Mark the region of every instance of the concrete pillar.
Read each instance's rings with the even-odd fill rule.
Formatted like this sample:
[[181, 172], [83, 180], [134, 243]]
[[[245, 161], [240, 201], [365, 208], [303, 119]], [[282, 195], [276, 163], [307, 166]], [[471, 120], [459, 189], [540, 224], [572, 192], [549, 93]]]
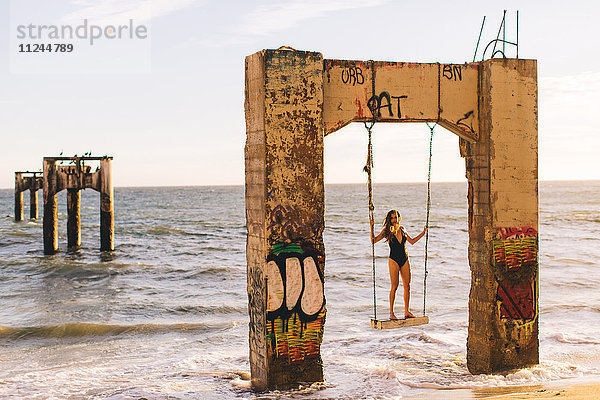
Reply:
[[321, 53], [280, 50], [267, 50], [246, 57], [246, 112], [247, 140], [245, 148], [246, 181], [247, 265], [249, 310], [250, 362], [253, 387], [261, 390], [291, 383], [323, 381], [323, 374], [320, 351], [326, 312], [323, 290], [324, 250], [322, 235], [324, 224], [323, 141], [323, 61]]
[[538, 264], [537, 115], [537, 65], [536, 60], [493, 59], [482, 62], [480, 72], [480, 140], [476, 143], [462, 143], [461, 148], [465, 157], [468, 182], [469, 224], [469, 260], [471, 271], [471, 288], [469, 300], [469, 324], [467, 344], [467, 363], [470, 372], [475, 374], [492, 372], [539, 363], [538, 345]]
[[57, 191], [56, 182], [57, 168], [55, 160], [50, 158], [44, 158], [43, 165], [44, 180], [43, 187], [44, 211], [43, 225], [44, 247], [44, 254], [48, 255], [56, 253], [58, 250], [58, 237], [57, 214], [57, 204], [56, 195]]
[[101, 172], [100, 181], [100, 236], [101, 244], [100, 249], [104, 251], [110, 251], [114, 250], [114, 192], [112, 178], [112, 159], [108, 158], [103, 158], [100, 162], [100, 168]]
[[81, 243], [81, 229], [80, 206], [80, 201], [81, 197], [79, 189], [67, 189], [67, 211], [68, 217], [67, 226], [68, 248], [80, 247]]
[[37, 219], [38, 215], [38, 194], [37, 183], [34, 176], [33, 181], [33, 185], [35, 185], [30, 188], [30, 219], [35, 220]]
[[15, 197], [15, 221], [19, 222], [23, 220], [23, 198], [21, 188], [21, 173], [15, 173], [15, 193], [14, 191]]

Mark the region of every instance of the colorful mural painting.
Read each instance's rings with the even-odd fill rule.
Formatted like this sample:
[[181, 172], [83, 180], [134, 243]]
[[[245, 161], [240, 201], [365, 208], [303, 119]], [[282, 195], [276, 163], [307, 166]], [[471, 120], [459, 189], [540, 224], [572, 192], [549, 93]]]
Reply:
[[519, 282], [512, 282], [508, 280], [498, 283], [497, 297], [500, 303], [500, 314], [501, 318], [505, 318], [527, 320], [532, 320], [535, 316], [535, 285], [534, 281], [530, 280]]
[[525, 320], [532, 320], [537, 316], [536, 303], [536, 274], [538, 262], [538, 235], [536, 230], [530, 226], [523, 228], [498, 228], [498, 239], [492, 241], [492, 262], [498, 286], [497, 291], [497, 299], [501, 318]]
[[306, 358], [319, 358], [326, 313], [324, 291], [324, 276], [318, 265], [319, 257], [316, 251], [304, 249], [299, 244], [278, 244], [273, 246], [273, 252], [267, 259], [267, 334], [270, 350], [270, 354], [276, 358], [286, 358], [293, 364], [300, 363]]

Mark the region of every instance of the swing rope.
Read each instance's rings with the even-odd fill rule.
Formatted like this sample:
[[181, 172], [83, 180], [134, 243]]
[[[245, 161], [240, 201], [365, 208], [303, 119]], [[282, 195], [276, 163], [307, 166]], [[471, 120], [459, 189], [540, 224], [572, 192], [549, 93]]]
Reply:
[[[440, 104], [441, 90], [441, 67], [438, 62], [438, 108], [437, 119], [433, 125], [426, 123], [430, 130], [429, 156], [428, 165], [427, 199], [426, 220], [426, 233], [425, 246], [424, 269], [423, 298], [423, 316], [426, 316], [426, 302], [427, 284], [428, 268], [427, 270], [428, 256], [429, 228], [431, 201], [431, 177], [432, 151], [434, 130], [440, 120], [441, 108]], [[369, 122], [363, 122], [368, 133], [368, 150], [366, 166], [362, 169], [368, 174], [369, 217], [370, 224], [374, 224], [374, 209], [372, 187], [372, 173], [373, 163], [372, 140], [372, 129], [376, 121], [377, 117], [373, 108], [372, 111], [372, 120]], [[377, 320], [376, 291], [375, 248], [373, 239], [371, 242], [372, 258], [373, 296], [373, 309], [374, 319]], [[372, 93], [375, 97], [375, 76], [374, 61], [370, 60]]]
[[[374, 109], [371, 109], [372, 118], [369, 122], [365, 121], [364, 125], [368, 133], [368, 141], [367, 160], [363, 171], [367, 173], [368, 177], [369, 216], [370, 228], [374, 223], [374, 209], [372, 187], [372, 174], [373, 162], [372, 139], [372, 129], [376, 121], [376, 115]], [[375, 245], [373, 240], [371, 240], [372, 260], [373, 299], [373, 311], [374, 319], [377, 320], [376, 288], [376, 278]], [[375, 96], [375, 69], [373, 60], [369, 60], [371, 73], [371, 82], [372, 96]]]
[[426, 316], [426, 296], [428, 269], [427, 271], [428, 253], [429, 229], [430, 212], [431, 204], [431, 176], [432, 154], [432, 148], [434, 132], [434, 129], [437, 124], [437, 122], [432, 126], [426, 123], [430, 130], [429, 158], [428, 176], [427, 197], [426, 224], [426, 232], [425, 247], [424, 270], [423, 299], [423, 315]]
[[[368, 142], [367, 161], [365, 167], [362, 169], [368, 174], [368, 181], [369, 215], [370, 227], [374, 222], [374, 209], [372, 187], [372, 172], [373, 164], [372, 141], [372, 128], [375, 122], [367, 123], [365, 121], [365, 126], [368, 132]], [[376, 293], [375, 249], [374, 242], [375, 241], [371, 240], [372, 260], [373, 293], [373, 307], [374, 319], [377, 320]]]

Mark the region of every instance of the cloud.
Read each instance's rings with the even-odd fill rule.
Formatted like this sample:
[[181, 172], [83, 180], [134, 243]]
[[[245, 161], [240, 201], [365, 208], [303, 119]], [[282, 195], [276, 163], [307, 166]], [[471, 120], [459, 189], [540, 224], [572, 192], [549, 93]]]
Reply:
[[139, 23], [144, 22], [184, 9], [189, 8], [201, 3], [201, 0], [73, 0], [72, 4], [78, 9], [64, 16], [63, 21], [68, 23], [77, 22], [87, 19], [92, 23], [100, 25], [116, 24], [131, 19]]
[[600, 72], [586, 72], [581, 74], [558, 77], [542, 77], [539, 82], [540, 90], [540, 98], [556, 100], [569, 96], [590, 96], [597, 97], [600, 93]]
[[238, 33], [258, 36], [265, 35], [281, 30], [293, 27], [298, 25], [305, 20], [323, 16], [332, 12], [353, 9], [373, 7], [381, 5], [387, 2], [387, 0], [296, 0], [270, 5], [260, 5], [247, 15], [238, 30]]
[[294, 0], [273, 4], [263, 4], [256, 7], [250, 12], [242, 17], [239, 25], [225, 33], [217, 33], [193, 43], [209, 47], [220, 47], [248, 43], [258, 36], [264, 36], [279, 31], [295, 27], [308, 20], [324, 16], [337, 11], [374, 7], [387, 3], [390, 0]]

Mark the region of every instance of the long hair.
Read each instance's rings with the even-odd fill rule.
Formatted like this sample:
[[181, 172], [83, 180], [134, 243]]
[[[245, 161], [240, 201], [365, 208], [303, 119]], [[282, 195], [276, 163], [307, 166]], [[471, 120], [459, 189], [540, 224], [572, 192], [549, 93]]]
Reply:
[[386, 241], [390, 241], [395, 234], [395, 230], [394, 232], [391, 222], [391, 219], [394, 214], [397, 216], [398, 225], [399, 224], [402, 218], [400, 213], [396, 210], [390, 210], [387, 214], [383, 222], [384, 234]]

